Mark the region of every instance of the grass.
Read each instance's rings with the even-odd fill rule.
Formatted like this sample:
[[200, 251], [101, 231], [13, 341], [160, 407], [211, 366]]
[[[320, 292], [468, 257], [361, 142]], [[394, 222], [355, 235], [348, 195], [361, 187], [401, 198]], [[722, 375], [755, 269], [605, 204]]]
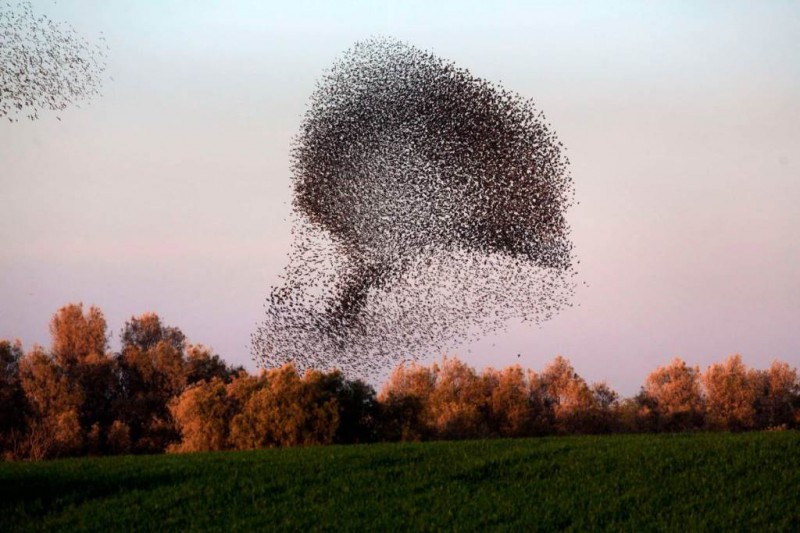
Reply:
[[0, 463], [0, 531], [55, 529], [108, 531], [185, 529], [226, 531], [282, 528], [296, 530], [455, 529], [554, 530], [800, 530], [800, 433], [794, 432], [738, 434], [599, 436], [350, 446], [157, 456], [72, 459], [37, 463]]

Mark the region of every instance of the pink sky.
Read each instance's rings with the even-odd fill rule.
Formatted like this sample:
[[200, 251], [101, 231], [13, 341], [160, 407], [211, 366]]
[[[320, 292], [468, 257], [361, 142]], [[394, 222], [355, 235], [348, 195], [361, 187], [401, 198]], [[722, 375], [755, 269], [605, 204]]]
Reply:
[[356, 3], [136, 3], [75, 1], [66, 5], [35, 1], [33, 7], [90, 35], [103, 31], [111, 47], [104, 97], [62, 114], [61, 123], [46, 112], [38, 122], [0, 123], [0, 299], [0, 337], [48, 344], [47, 322], [60, 305], [80, 301], [102, 307], [115, 338], [129, 316], [154, 310], [194, 341], [210, 345], [227, 360], [250, 367], [249, 336], [261, 318], [264, 298], [283, 267], [289, 244], [289, 145], [316, 79], [351, 42], [376, 34], [392, 35], [426, 49], [535, 100], [568, 148], [579, 203], [569, 215], [581, 265], [577, 307], [538, 327], [510, 323], [508, 331], [454, 351], [476, 367], [517, 363], [539, 370], [558, 353], [566, 355], [587, 380], [606, 380], [625, 395], [635, 393], [649, 371], [677, 356], [702, 367], [739, 351], [750, 366], [765, 367], [776, 357], [800, 366], [800, 59], [800, 5], [787, 3], [697, 5], [689, 2], [650, 6], [631, 3], [593, 5], [444, 2], [433, 8], [420, 1], [389, 9]]

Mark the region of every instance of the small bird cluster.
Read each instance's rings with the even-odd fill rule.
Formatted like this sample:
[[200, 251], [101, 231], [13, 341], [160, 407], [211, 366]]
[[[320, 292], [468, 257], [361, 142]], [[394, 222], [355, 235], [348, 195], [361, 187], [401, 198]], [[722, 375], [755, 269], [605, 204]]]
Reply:
[[18, 122], [20, 116], [33, 120], [37, 119], [41, 110], [61, 111], [71, 105], [98, 95], [102, 86], [107, 47], [102, 35], [95, 45], [78, 34], [69, 24], [52, 22], [47, 16], [35, 14], [29, 1], [13, 5], [7, 2], [0, 5], [0, 118], [6, 117], [10, 122]]
[[573, 199], [573, 185], [563, 147], [532, 102], [431, 54], [397, 40], [379, 37], [355, 44], [322, 78], [314, 92], [292, 151], [293, 209], [293, 242], [282, 284], [273, 288], [265, 304], [266, 318], [252, 336], [253, 355], [262, 366], [271, 367], [291, 361], [300, 368], [336, 368], [362, 375], [373, 375], [398, 362], [446, 350], [506, 326], [512, 318], [539, 323], [572, 304], [574, 255], [565, 214]]

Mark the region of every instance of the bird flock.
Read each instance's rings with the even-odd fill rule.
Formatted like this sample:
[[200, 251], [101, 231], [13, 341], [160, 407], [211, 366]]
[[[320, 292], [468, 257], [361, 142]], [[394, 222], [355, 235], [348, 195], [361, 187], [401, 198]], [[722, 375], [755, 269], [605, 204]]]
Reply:
[[100, 94], [106, 63], [107, 46], [103, 37], [99, 37], [97, 43], [91, 43], [79, 34], [68, 24], [55, 22], [44, 15], [36, 15], [29, 2], [14, 4], [0, 2], [0, 119], [5, 118], [11, 122], [18, 122], [20, 117], [37, 120], [41, 110], [61, 111], [72, 105]]
[[563, 146], [532, 101], [423, 50], [392, 38], [376, 37], [355, 44], [320, 78], [291, 149], [293, 198], [292, 245], [280, 285], [273, 287], [265, 303], [265, 318], [252, 336], [253, 354], [259, 364], [268, 368], [292, 361], [299, 369], [336, 367], [361, 376], [374, 375], [399, 362], [433, 355], [504, 328], [513, 320], [541, 323], [572, 303], [576, 262], [565, 212], [573, 202], [574, 188]]

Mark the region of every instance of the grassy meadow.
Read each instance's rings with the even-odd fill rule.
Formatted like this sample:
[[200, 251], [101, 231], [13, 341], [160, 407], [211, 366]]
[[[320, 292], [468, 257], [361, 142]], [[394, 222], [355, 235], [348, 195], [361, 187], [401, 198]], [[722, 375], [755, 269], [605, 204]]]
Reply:
[[0, 532], [61, 529], [98, 531], [187, 529], [225, 531], [274, 529], [313, 530], [438, 529], [481, 530], [492, 527], [511, 530], [594, 529], [627, 530], [800, 530], [800, 432], [789, 431], [734, 434], [630, 435], [337, 446], [171, 455], [88, 458], [0, 464]]

